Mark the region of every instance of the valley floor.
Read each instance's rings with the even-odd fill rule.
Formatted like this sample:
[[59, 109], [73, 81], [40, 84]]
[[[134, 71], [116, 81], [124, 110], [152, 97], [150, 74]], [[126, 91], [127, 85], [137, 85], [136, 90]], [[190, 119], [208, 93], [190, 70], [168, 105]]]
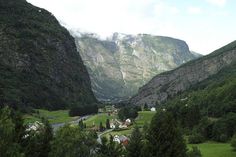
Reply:
[[[229, 143], [218, 143], [209, 141], [209, 142], [204, 143], [200, 144], [188, 144], [188, 148], [191, 148], [192, 146], [196, 146], [200, 149], [203, 156], [204, 157], [236, 157], [236, 152], [233, 151], [232, 148]], [[39, 120], [41, 116], [48, 118], [50, 123], [54, 125], [55, 124], [64, 124], [70, 122], [75, 121], [81, 117], [69, 117], [68, 112], [68, 110], [50, 111], [42, 110], [40, 109], [35, 111], [37, 112], [31, 115], [24, 115], [25, 123], [30, 123]], [[106, 122], [106, 119], [115, 119], [118, 117], [115, 115], [109, 115], [106, 113], [100, 113], [98, 114], [89, 116], [84, 122], [89, 128], [93, 125], [98, 126], [100, 122], [102, 122], [104, 126]], [[155, 114], [155, 112], [147, 111], [140, 111], [138, 116], [135, 121], [135, 125], [136, 124], [140, 127], [141, 127], [146, 123], [150, 123], [150, 122], [152, 118]], [[132, 126], [120, 131], [108, 131], [101, 134], [101, 136], [109, 137], [110, 135], [114, 136], [115, 135], [123, 135], [128, 136], [132, 133], [133, 126]]]

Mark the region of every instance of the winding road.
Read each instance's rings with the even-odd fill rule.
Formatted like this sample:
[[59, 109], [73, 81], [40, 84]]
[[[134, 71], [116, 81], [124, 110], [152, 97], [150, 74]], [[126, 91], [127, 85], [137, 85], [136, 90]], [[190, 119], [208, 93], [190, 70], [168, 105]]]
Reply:
[[98, 135], [97, 142], [101, 144], [101, 136], [105, 134], [113, 131], [115, 129], [111, 129], [107, 130], [103, 132]]

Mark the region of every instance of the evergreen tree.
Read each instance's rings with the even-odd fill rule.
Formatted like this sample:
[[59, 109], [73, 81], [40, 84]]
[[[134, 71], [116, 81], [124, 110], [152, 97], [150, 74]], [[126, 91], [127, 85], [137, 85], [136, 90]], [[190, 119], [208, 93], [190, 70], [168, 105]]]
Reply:
[[15, 131], [17, 131], [19, 126], [18, 126], [14, 123], [15, 121], [13, 115], [13, 113], [10, 108], [6, 107], [1, 109], [0, 110], [0, 156], [3, 157], [24, 157], [24, 152], [23, 154], [22, 149], [19, 143], [17, 143], [15, 138], [19, 137], [18, 136], [18, 133]]
[[53, 137], [53, 130], [48, 120], [44, 118], [43, 117], [42, 121], [44, 125], [43, 137], [42, 142], [41, 148], [42, 148], [41, 150], [42, 152], [40, 156], [41, 157], [48, 157], [50, 150], [51, 152], [51, 147], [50, 142], [52, 141]]
[[144, 111], [148, 111], [148, 106], [145, 102], [143, 109]]
[[108, 118], [106, 121], [106, 129], [110, 129], [110, 122]]
[[179, 130], [176, 125], [177, 123], [173, 117], [171, 113], [164, 111], [158, 111], [156, 115], [153, 118], [151, 122], [149, 130], [147, 136], [147, 140], [150, 142], [149, 151], [151, 154], [151, 156], [158, 157], [186, 157], [186, 146]]
[[141, 150], [143, 146], [142, 141], [142, 135], [138, 127], [136, 126], [132, 132], [129, 143], [127, 147], [127, 157], [140, 157], [141, 153]]
[[232, 137], [231, 142], [231, 146], [232, 146], [234, 151], [236, 151], [236, 134]]
[[103, 157], [122, 157], [120, 156], [124, 155], [124, 151], [121, 144], [119, 144], [113, 141], [113, 136], [110, 135], [110, 137], [109, 142], [106, 137], [102, 137], [101, 139], [101, 143], [100, 148], [98, 154]]
[[91, 157], [95, 155], [96, 153], [97, 146], [96, 139], [86, 132], [81, 130], [79, 126], [75, 126], [71, 127], [68, 125], [65, 126], [61, 128], [57, 131], [53, 141], [52, 142], [52, 147], [49, 157]]
[[27, 132], [27, 136], [24, 138], [23, 145], [25, 153], [26, 156], [29, 157], [33, 156], [36, 157], [48, 157], [49, 152], [51, 151], [51, 147], [50, 142], [52, 141], [53, 137], [53, 132], [51, 127], [47, 119], [43, 118], [42, 119], [42, 123], [35, 124], [36, 130], [30, 130]]
[[84, 129], [85, 126], [84, 125], [83, 120], [80, 120], [79, 123], [79, 127], [82, 129]]
[[101, 133], [104, 129], [102, 122], [100, 122], [99, 126], [99, 130]]

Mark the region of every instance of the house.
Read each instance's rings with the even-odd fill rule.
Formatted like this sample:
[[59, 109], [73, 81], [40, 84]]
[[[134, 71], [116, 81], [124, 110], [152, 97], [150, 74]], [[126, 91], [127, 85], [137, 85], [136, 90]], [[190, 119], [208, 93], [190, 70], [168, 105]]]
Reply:
[[131, 123], [131, 120], [130, 119], [126, 119], [125, 123], [126, 122], [127, 123]]
[[111, 129], [115, 129], [116, 127], [114, 123], [110, 123], [110, 127]]
[[153, 112], [157, 111], [156, 110], [155, 106], [154, 108], [153, 106], [150, 110]]
[[115, 135], [113, 139], [113, 141], [117, 142], [126, 146], [128, 144], [129, 140], [126, 136], [122, 135], [118, 136], [119, 135]]
[[115, 135], [113, 139], [114, 143], [115, 142], [121, 143], [121, 142], [118, 135]]
[[123, 123], [127, 126], [131, 125], [132, 121], [130, 119], [126, 119], [125, 123]]

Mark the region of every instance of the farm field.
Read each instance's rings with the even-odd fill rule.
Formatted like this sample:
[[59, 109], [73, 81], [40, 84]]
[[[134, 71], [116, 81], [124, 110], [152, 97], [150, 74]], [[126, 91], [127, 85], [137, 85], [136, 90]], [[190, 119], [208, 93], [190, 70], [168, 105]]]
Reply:
[[205, 142], [207, 143], [197, 144], [189, 144], [188, 147], [191, 148], [193, 146], [197, 146], [200, 150], [202, 154], [203, 157], [236, 157], [236, 152], [233, 151], [232, 148], [229, 143], [223, 143], [209, 142]]
[[101, 121], [104, 127], [106, 123], [106, 121], [107, 119], [112, 120], [112, 119], [116, 119], [117, 116], [115, 115], [109, 115], [106, 113], [99, 113], [101, 114], [97, 114], [92, 116], [83, 122], [85, 123], [87, 127], [90, 127], [94, 125], [96, 126], [100, 126], [99, 125]]
[[157, 112], [147, 111], [139, 111], [138, 113], [138, 117], [136, 118], [135, 123], [140, 127], [144, 125], [146, 123], [150, 123], [152, 118], [155, 114]]
[[23, 116], [24, 121], [27, 125], [27, 123], [32, 123], [36, 121], [40, 121], [41, 120], [40, 117], [44, 117], [48, 119], [51, 124], [60, 123], [64, 123], [72, 121], [77, 119], [79, 117], [70, 117], [68, 113], [70, 111], [66, 110], [63, 110], [51, 111], [40, 109], [35, 110], [35, 113], [31, 114], [32, 115], [27, 114]]

